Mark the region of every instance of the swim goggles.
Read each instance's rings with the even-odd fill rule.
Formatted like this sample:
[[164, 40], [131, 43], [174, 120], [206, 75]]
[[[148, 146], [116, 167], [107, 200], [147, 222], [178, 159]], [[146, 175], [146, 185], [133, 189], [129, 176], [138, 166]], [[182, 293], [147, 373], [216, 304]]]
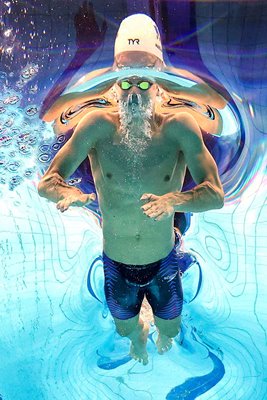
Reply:
[[149, 81], [139, 81], [138, 83], [134, 84], [131, 82], [127, 80], [123, 80], [119, 82], [118, 83], [118, 84], [122, 90], [129, 90], [132, 86], [136, 86], [142, 90], [148, 90], [153, 84], [153, 82]]

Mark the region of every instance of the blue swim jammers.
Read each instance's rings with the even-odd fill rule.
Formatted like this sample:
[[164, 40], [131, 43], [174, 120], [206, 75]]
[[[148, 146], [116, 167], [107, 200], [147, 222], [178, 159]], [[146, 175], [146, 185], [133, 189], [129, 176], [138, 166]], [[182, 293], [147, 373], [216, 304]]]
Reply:
[[143, 265], [132, 265], [126, 264], [112, 260], [103, 252], [103, 259], [105, 282], [104, 288], [107, 304], [112, 316], [119, 319], [124, 320], [135, 317], [140, 311], [141, 305], [145, 295], [152, 308], [154, 315], [162, 319], [172, 319], [181, 315], [183, 302], [183, 293], [176, 248], [175, 245], [171, 252], [164, 258], [156, 262]]

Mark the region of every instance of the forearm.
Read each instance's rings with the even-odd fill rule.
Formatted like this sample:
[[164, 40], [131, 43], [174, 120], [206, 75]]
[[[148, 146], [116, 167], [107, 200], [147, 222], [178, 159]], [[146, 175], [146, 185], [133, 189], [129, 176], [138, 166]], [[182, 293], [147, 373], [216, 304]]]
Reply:
[[196, 186], [196, 187], [191, 190], [184, 192], [172, 192], [172, 203], [174, 207], [175, 212], [202, 212], [214, 209], [222, 208], [224, 204], [224, 196], [223, 189], [219, 188], [207, 181], [206, 181]]
[[53, 174], [43, 178], [38, 185], [38, 192], [41, 197], [44, 197], [51, 201], [56, 203], [61, 200], [62, 200], [71, 195], [84, 194], [81, 190], [73, 186], [68, 185], [64, 180], [59, 174]]

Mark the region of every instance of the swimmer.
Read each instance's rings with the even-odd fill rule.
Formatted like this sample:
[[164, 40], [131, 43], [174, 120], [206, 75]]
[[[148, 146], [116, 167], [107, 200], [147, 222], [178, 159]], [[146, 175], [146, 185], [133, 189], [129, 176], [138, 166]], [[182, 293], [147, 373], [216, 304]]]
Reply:
[[[150, 69], [165, 72], [170, 72], [198, 83], [191, 87], [184, 87], [160, 77], [155, 78], [161, 88], [160, 93], [161, 98], [165, 100], [164, 106], [167, 114], [171, 108], [173, 113], [188, 112], [193, 116], [201, 129], [212, 134], [219, 136], [222, 131], [222, 119], [216, 108], [221, 109], [225, 107], [226, 100], [197, 76], [188, 71], [167, 66], [163, 57], [161, 40], [158, 28], [154, 21], [148, 16], [144, 14], [133, 14], [122, 21], [117, 33], [114, 49], [114, 62], [112, 67], [104, 68], [90, 72], [81, 78], [73, 87], [74, 88], [94, 78], [103, 76], [109, 72], [133, 68], [143, 68], [146, 74]], [[53, 128], [56, 135], [69, 134], [86, 114], [100, 107], [110, 108], [114, 106], [114, 100], [112, 89], [116, 78], [113, 77], [92, 88], [82, 92], [74, 92], [63, 95], [55, 102], [52, 89], [43, 104], [40, 115], [44, 121], [49, 122], [54, 121]], [[175, 220], [175, 226], [183, 233], [182, 229], [183, 221], [186, 217], [189, 226], [191, 214], [176, 213]], [[53, 91], [58, 94], [58, 88], [62, 88], [61, 84]], [[84, 163], [89, 163], [87, 158]], [[96, 25], [94, 29], [99, 30]]]
[[[158, 332], [157, 345], [158, 353], [162, 354], [171, 349], [173, 339], [180, 331], [183, 296], [173, 225], [175, 212], [201, 212], [222, 207], [224, 203], [224, 194], [215, 162], [204, 144], [199, 126], [193, 117], [187, 113], [178, 113], [163, 108], [160, 93], [161, 88], [153, 78], [131, 75], [129, 69], [129, 77], [116, 80], [112, 87], [115, 105], [106, 109], [96, 109], [87, 114], [79, 121], [71, 138], [58, 152], [38, 185], [39, 195], [57, 203], [57, 209], [64, 213], [70, 206], [83, 206], [95, 200], [95, 194], [82, 192], [77, 188], [69, 185], [65, 182], [85, 158], [89, 157], [99, 202], [102, 218], [103, 240], [104, 289], [108, 307], [114, 320], [117, 331], [121, 336], [126, 336], [131, 340], [130, 355], [145, 365], [149, 362], [146, 348], [149, 325], [140, 318], [140, 308], [145, 295], [151, 307]], [[181, 192], [185, 174], [187, 166], [196, 185], [192, 190]]]
[[[201, 129], [212, 134], [219, 136], [222, 131], [222, 119], [216, 108], [220, 109], [224, 108], [227, 102], [224, 98], [197, 76], [188, 71], [167, 66], [163, 57], [160, 35], [157, 25], [150, 17], [144, 14], [133, 14], [122, 21], [117, 33], [114, 49], [114, 62], [112, 67], [104, 68], [90, 72], [81, 78], [73, 87], [74, 88], [94, 78], [103, 76], [109, 72], [133, 68], [143, 68], [146, 73], [150, 70], [174, 73], [198, 83], [191, 87], [184, 87], [160, 77], [155, 78], [161, 87], [160, 95], [165, 102], [166, 113], [178, 113], [186, 111], [192, 115]], [[63, 95], [56, 101], [54, 94], [59, 90], [63, 91], [62, 85], [58, 85], [54, 90], [50, 91], [42, 107], [40, 114], [44, 121], [49, 122], [54, 121], [53, 128], [56, 135], [71, 134], [75, 127], [86, 114], [100, 107], [110, 108], [114, 106], [114, 100], [112, 90], [116, 78], [113, 77], [83, 92], [74, 92]], [[176, 213], [175, 220], [175, 225], [184, 235], [184, 221], [186, 218], [189, 227], [191, 214]], [[91, 28], [90, 37], [94, 36]], [[95, 24], [93, 29], [99, 31]], [[96, 36], [104, 37], [98, 32]], [[88, 159], [84, 162], [89, 164]], [[167, 181], [170, 176], [166, 176]]]

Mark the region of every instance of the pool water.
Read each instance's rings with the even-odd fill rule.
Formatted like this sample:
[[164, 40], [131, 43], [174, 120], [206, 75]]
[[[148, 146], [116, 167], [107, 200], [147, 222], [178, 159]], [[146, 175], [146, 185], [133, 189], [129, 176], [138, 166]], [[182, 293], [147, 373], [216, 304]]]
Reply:
[[[101, 214], [96, 200], [90, 207], [71, 208], [62, 215], [52, 203], [37, 194], [38, 181], [57, 152], [69, 138], [70, 133], [55, 136], [52, 125], [39, 119], [40, 104], [73, 57], [75, 49], [73, 19], [80, 5], [65, 0], [63, 6], [45, 1], [40, 5], [4, 2], [1, 6], [0, 33], [2, 38], [0, 80], [0, 379], [0, 400], [62, 400], [105, 400], [164, 400], [194, 399], [209, 400], [267, 400], [267, 379], [266, 254], [267, 219], [266, 214], [266, 107], [264, 63], [266, 59], [260, 39], [267, 24], [264, 4], [260, 2], [250, 5], [246, 2], [184, 2], [178, 3], [170, 2], [150, 2], [150, 13], [165, 33], [165, 54], [170, 62], [208, 78], [208, 71], [230, 98], [226, 108], [219, 111], [224, 123], [220, 139], [204, 134], [217, 163], [226, 195], [225, 207], [194, 215], [184, 237], [184, 248], [198, 259], [182, 276], [184, 301], [180, 334], [174, 339], [172, 349], [161, 356], [156, 350], [157, 330], [151, 319], [147, 348], [150, 362], [145, 366], [129, 357], [129, 339], [118, 334], [105, 300], [102, 248]], [[125, 0], [125, 14], [116, 2], [94, 4], [98, 17], [105, 16], [108, 26], [105, 40], [92, 56], [87, 67], [93, 70], [113, 63], [110, 48], [116, 29], [124, 16], [136, 12], [148, 12], [148, 2], [132, 5]], [[88, 165], [82, 165], [68, 182], [90, 192], [94, 186]], [[77, 75], [82, 76], [86, 70], [86, 62]], [[160, 26], [160, 14], [164, 19], [164, 25]], [[178, 17], [181, 22], [178, 28], [175, 22]], [[168, 75], [170, 80], [182, 79]], [[193, 83], [185, 80], [184, 84], [189, 86]], [[242, 68], [246, 61], [247, 70]]]

